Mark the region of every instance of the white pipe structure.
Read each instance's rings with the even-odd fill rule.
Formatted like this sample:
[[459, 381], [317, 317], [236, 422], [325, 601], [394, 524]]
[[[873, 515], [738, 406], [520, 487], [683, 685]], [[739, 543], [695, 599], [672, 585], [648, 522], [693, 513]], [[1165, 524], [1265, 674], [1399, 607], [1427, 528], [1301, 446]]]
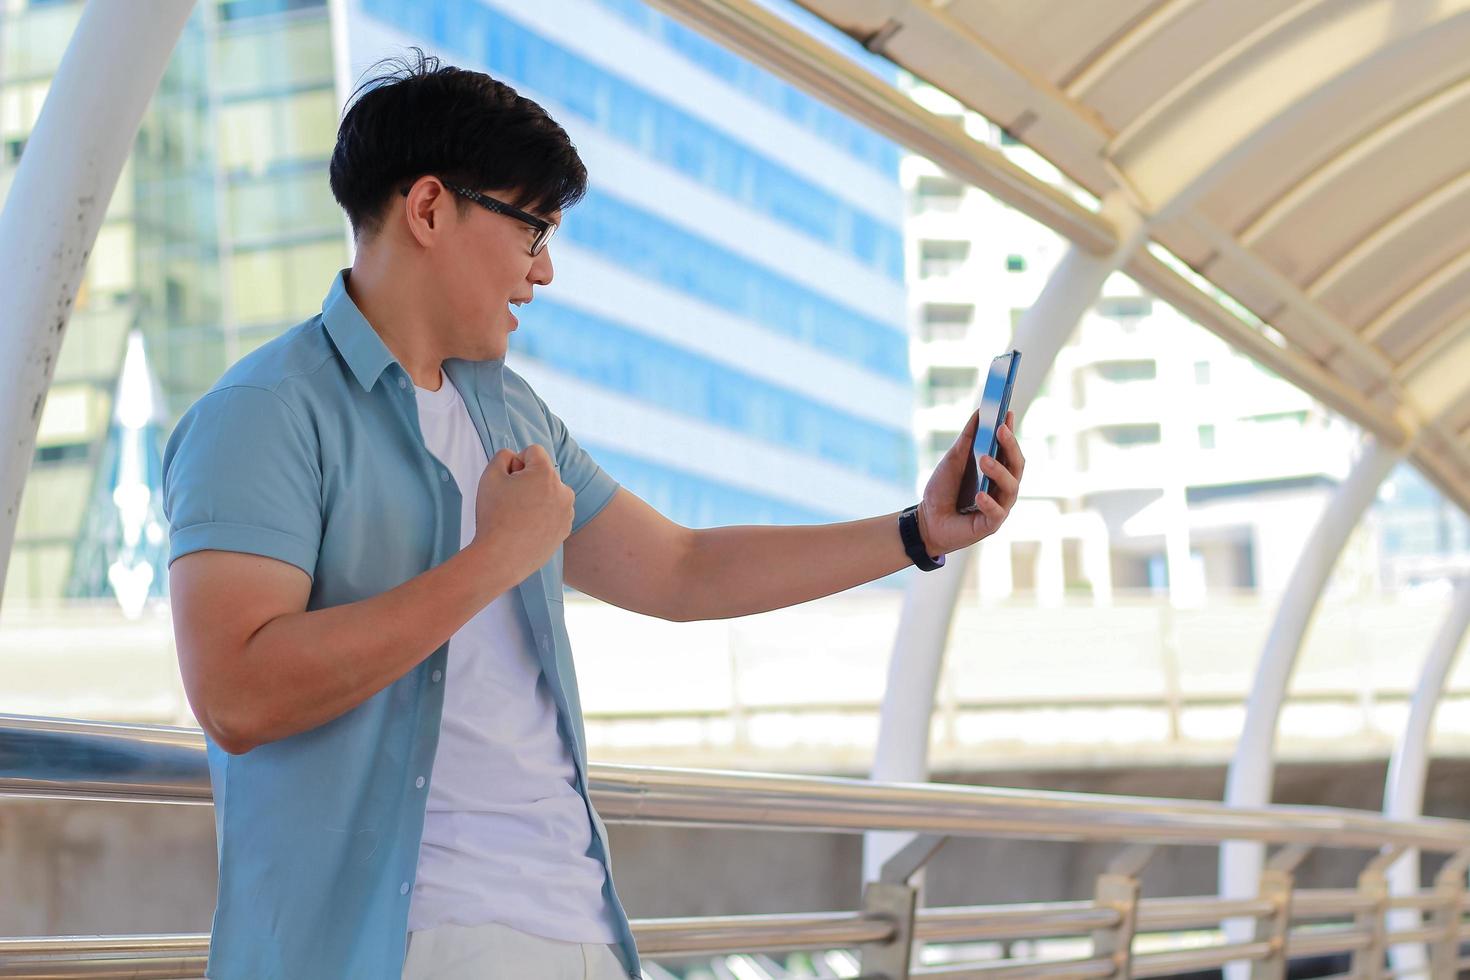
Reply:
[[[1269, 802], [1274, 774], [1274, 744], [1281, 709], [1302, 644], [1322, 592], [1348, 538], [1375, 496], [1380, 485], [1404, 454], [1372, 435], [1365, 436], [1352, 470], [1334, 494], [1297, 561], [1260, 659], [1246, 706], [1245, 722], [1228, 770], [1225, 803], [1238, 807], [1259, 806]], [[1221, 846], [1219, 865], [1222, 897], [1255, 896], [1258, 889], [1265, 848], [1257, 842], [1231, 841]], [[1245, 941], [1253, 927], [1253, 919], [1227, 921], [1224, 926], [1229, 941]], [[1249, 964], [1237, 963], [1227, 969], [1228, 980], [1239, 980], [1248, 974]]]
[[[194, 0], [153, 0], [143, 12], [130, 3], [94, 2], [87, 4], [59, 66], [19, 164], [0, 222], [0, 379], [0, 431], [6, 435], [0, 465], [0, 555], [10, 555], [24, 487], [33, 456], [39, 422], [73, 304], [104, 214], [144, 113], [192, 9]], [[8, 562], [0, 561], [0, 594]]]
[[[929, 732], [943, 656], [958, 594], [973, 548], [950, 555], [943, 570], [915, 575], [905, 595], [885, 686], [872, 778], [884, 782], [911, 782], [927, 780]], [[1040, 295], [1017, 324], [1013, 346], [1022, 352], [1021, 368], [1012, 394], [1011, 408], [1020, 419], [1038, 391], [1057, 354], [1084, 313], [1094, 304], [1107, 277], [1120, 268], [1147, 236], [1147, 223], [1120, 194], [1105, 198], [1100, 211], [1118, 230], [1118, 246], [1110, 253], [1099, 255], [1073, 244], [1049, 278]], [[874, 832], [865, 837], [864, 880], [877, 881], [884, 862], [911, 838], [911, 834]]]
[[[1455, 589], [1449, 611], [1426, 657], [1412, 697], [1407, 721], [1393, 752], [1386, 781], [1383, 811], [1387, 818], [1412, 820], [1422, 816], [1433, 720], [1439, 701], [1470, 625], [1470, 578], [1462, 578]], [[1391, 894], [1402, 895], [1419, 890], [1420, 856], [1417, 847], [1407, 850], [1388, 871]], [[1390, 961], [1398, 976], [1427, 975], [1426, 947], [1418, 943], [1394, 945], [1390, 950]], [[1388, 921], [1390, 930], [1418, 929], [1422, 924], [1422, 913], [1414, 908], [1390, 911]]]

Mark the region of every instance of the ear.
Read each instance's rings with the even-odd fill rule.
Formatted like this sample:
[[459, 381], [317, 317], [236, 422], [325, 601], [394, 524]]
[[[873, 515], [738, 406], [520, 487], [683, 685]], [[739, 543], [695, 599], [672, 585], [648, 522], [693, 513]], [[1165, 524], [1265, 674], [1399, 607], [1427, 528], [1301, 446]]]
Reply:
[[424, 176], [414, 182], [403, 201], [403, 212], [409, 232], [420, 245], [427, 248], [432, 246], [442, 233], [454, 206], [452, 195], [436, 177]]

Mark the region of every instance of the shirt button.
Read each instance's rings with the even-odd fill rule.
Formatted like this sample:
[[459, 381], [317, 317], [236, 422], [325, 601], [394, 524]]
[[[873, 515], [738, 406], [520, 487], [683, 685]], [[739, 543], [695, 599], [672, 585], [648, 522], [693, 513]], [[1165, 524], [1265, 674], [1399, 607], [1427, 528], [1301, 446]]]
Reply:
[[401, 389], [407, 389], [407, 381], [404, 377], [399, 377], [398, 384]]
[[446, 470], [440, 470], [440, 476], [441, 482], [448, 482], [450, 478], [450, 473]]
[[415, 787], [421, 789], [425, 786], [425, 778], [421, 776], [415, 780]]
[[442, 671], [435, 669], [431, 675], [431, 679], [434, 683], [438, 683], [442, 678]]
[[409, 883], [406, 881], [400, 885], [400, 895], [407, 895], [410, 888]]

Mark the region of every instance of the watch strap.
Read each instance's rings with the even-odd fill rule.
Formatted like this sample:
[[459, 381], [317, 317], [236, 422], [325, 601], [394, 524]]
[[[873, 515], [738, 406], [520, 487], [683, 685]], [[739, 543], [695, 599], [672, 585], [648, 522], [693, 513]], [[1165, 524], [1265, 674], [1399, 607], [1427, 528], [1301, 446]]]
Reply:
[[945, 556], [932, 557], [927, 552], [919, 528], [917, 517], [918, 505], [913, 505], [900, 513], [898, 521], [900, 536], [906, 553], [914, 565], [924, 571], [932, 571], [944, 566]]

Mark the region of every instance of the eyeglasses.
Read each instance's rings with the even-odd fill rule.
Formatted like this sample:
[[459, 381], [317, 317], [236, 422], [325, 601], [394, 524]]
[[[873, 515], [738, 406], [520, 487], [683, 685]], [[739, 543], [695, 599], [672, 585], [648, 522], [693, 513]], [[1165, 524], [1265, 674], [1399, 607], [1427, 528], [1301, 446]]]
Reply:
[[[556, 223], [550, 222], [476, 191], [456, 185], [447, 183], [443, 185], [452, 192], [482, 206], [488, 210], [516, 219], [535, 229], [537, 233], [530, 245], [528, 253], [532, 256], [537, 256], [544, 250], [559, 227]], [[400, 188], [400, 195], [407, 197], [410, 188]]]
[[476, 203], [489, 210], [516, 219], [536, 229], [537, 233], [530, 245], [529, 254], [533, 256], [539, 255], [545, 248], [559, 227], [557, 224], [550, 222], [476, 191], [452, 184], [443, 185], [454, 193]]

